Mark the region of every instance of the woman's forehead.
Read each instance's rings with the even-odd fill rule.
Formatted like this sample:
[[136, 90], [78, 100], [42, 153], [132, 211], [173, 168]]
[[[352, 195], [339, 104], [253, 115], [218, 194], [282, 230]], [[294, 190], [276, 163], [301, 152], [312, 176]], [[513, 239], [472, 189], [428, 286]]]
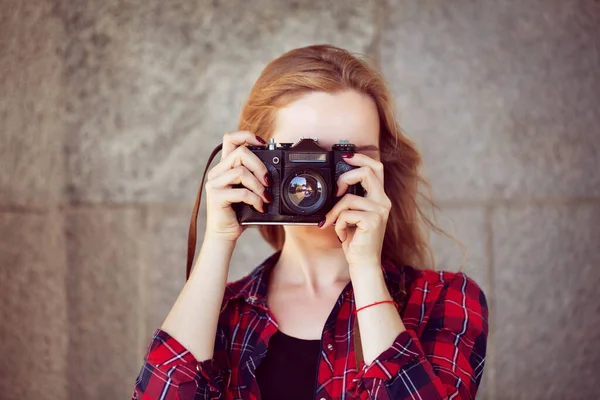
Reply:
[[316, 137], [321, 145], [326, 148], [344, 139], [361, 146], [372, 145], [377, 145], [379, 133], [379, 118], [375, 104], [370, 97], [353, 91], [347, 91], [333, 94], [320, 92], [311, 93], [300, 98], [281, 109], [277, 112], [273, 137], [278, 142], [295, 142], [301, 137]]

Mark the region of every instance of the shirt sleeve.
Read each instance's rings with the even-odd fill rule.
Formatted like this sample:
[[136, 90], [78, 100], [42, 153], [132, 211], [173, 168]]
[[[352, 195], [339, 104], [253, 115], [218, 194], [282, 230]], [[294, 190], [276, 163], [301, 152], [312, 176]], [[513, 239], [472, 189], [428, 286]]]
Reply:
[[[227, 370], [220, 365], [214, 358], [200, 362], [181, 344], [167, 333], [158, 328], [154, 335], [145, 357], [144, 363], [135, 383], [132, 399], [139, 400], [152, 400], [156, 399], [173, 400], [212, 399], [222, 399], [223, 387]], [[218, 342], [221, 335], [217, 335]]]
[[407, 330], [397, 336], [392, 346], [379, 355], [371, 364], [364, 366], [354, 378], [350, 388], [357, 398], [385, 400], [390, 399], [412, 399], [419, 398], [431, 400], [446, 399], [474, 399], [482, 376], [485, 358], [488, 329], [488, 311], [486, 299], [478, 284], [460, 273], [446, 283], [435, 305], [423, 333], [419, 339], [415, 331]]

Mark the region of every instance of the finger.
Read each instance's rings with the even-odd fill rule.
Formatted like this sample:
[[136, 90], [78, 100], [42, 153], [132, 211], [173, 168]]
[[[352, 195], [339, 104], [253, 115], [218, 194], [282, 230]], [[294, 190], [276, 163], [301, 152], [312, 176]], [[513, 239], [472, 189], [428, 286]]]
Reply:
[[261, 213], [264, 213], [263, 202], [262, 198], [246, 188], [225, 188], [227, 189], [215, 190], [213, 193], [216, 199], [222, 207], [227, 207], [234, 203], [244, 203], [252, 206]]
[[366, 211], [386, 213], [386, 211], [383, 206], [376, 203], [369, 199], [359, 196], [351, 194], [347, 194], [326, 214], [326, 222], [321, 227], [321, 229], [325, 229], [336, 221], [341, 213], [345, 210]]
[[210, 180], [224, 173], [228, 170], [241, 165], [245, 166], [250, 171], [254, 174], [256, 178], [266, 186], [271, 185], [267, 174], [268, 171], [265, 165], [254, 153], [244, 146], [240, 146], [232, 152], [229, 155], [208, 172], [208, 179]]
[[361, 167], [365, 166], [370, 168], [374, 171], [375, 175], [379, 181], [383, 184], [384, 182], [384, 166], [381, 162], [370, 157], [364, 154], [356, 153], [348, 153], [347, 155], [343, 155], [344, 161], [350, 165], [354, 166]]
[[221, 159], [225, 158], [238, 147], [245, 144], [256, 145], [264, 145], [265, 141], [261, 138], [257, 136], [253, 133], [248, 131], [239, 131], [235, 132], [228, 132], [223, 135], [223, 146], [221, 155]]
[[374, 212], [370, 212], [347, 210], [343, 210], [337, 218], [335, 225], [335, 231], [341, 241], [344, 242], [347, 237], [347, 228], [351, 225], [355, 225], [357, 229], [366, 232], [374, 230], [381, 225], [383, 221], [382, 217], [378, 214]]
[[336, 196], [340, 196], [345, 193], [350, 185], [360, 183], [367, 193], [366, 197], [371, 197], [378, 201], [382, 201], [386, 197], [383, 185], [376, 176], [374, 171], [369, 167], [360, 167], [343, 173], [338, 179]]
[[271, 199], [270, 194], [266, 192], [265, 188], [261, 182], [244, 166], [240, 165], [232, 169], [229, 169], [219, 176], [207, 182], [207, 189], [223, 189], [232, 185], [239, 184], [250, 190], [261, 197], [265, 202], [270, 203]]

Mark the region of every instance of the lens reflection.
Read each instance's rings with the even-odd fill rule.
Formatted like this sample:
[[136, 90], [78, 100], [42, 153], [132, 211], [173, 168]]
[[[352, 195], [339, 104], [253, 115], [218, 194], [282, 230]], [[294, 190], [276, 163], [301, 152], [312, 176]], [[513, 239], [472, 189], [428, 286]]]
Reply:
[[313, 176], [305, 173], [306, 174], [300, 174], [294, 177], [290, 182], [288, 186], [288, 198], [293, 204], [299, 208], [310, 208], [316, 205], [323, 198], [323, 188], [320, 180]]

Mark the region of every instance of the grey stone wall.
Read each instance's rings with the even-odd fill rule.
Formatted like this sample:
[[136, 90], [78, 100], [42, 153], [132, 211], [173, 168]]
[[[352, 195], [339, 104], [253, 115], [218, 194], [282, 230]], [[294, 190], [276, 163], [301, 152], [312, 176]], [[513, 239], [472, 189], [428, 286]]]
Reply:
[[[285, 51], [308, 44], [330, 43], [368, 54], [391, 82], [403, 128], [422, 148], [436, 198], [444, 211], [439, 220], [468, 247], [465, 271], [483, 286], [491, 306], [489, 352], [481, 399], [588, 399], [598, 397], [597, 371], [600, 367], [600, 251], [600, 3], [591, 0], [321, 1], [205, 1], [105, 0], [100, 2], [0, 0], [0, 316], [0, 398], [89, 399], [126, 398], [130, 393], [148, 341], [168, 311], [182, 285], [189, 217], [206, 157], [223, 132], [235, 129], [242, 102], [264, 64]], [[270, 251], [254, 231], [246, 232], [236, 250], [230, 279], [239, 278]], [[457, 269], [461, 262], [460, 248], [443, 238], [433, 237], [440, 268]]]

